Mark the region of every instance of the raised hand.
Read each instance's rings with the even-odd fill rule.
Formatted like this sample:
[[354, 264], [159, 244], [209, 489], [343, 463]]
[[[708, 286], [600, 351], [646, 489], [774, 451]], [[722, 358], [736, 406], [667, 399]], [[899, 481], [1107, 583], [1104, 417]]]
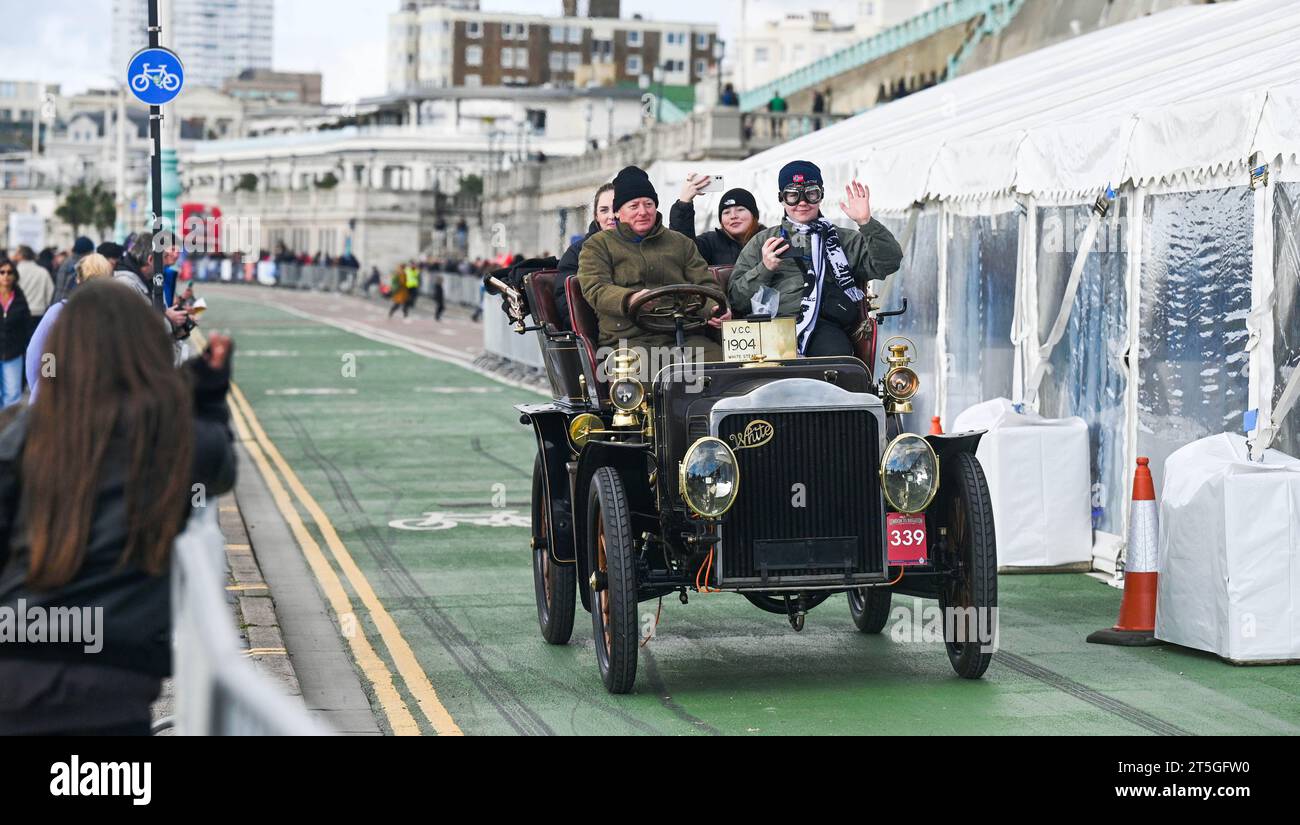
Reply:
[[870, 200], [870, 188], [856, 180], [854, 180], [846, 189], [846, 199], [840, 202], [839, 206], [848, 217], [859, 225], [867, 224], [872, 216]]
[[679, 195], [679, 201], [688, 204], [701, 194], [701, 190], [709, 185], [710, 179], [708, 175], [701, 175], [691, 174], [688, 178]]

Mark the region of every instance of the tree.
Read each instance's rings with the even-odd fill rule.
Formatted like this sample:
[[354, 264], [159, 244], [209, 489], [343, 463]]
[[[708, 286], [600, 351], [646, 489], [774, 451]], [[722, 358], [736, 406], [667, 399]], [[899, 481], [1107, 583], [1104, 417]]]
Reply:
[[316, 188], [326, 190], [335, 188], [339, 182], [337, 176], [331, 171], [316, 180], [315, 184]]
[[74, 235], [80, 235], [82, 226], [91, 226], [103, 233], [105, 229], [115, 224], [116, 212], [113, 195], [98, 182], [88, 189], [83, 182], [79, 182], [70, 189], [62, 204], [55, 211], [56, 216], [72, 227]]
[[97, 182], [92, 189], [91, 196], [94, 206], [91, 223], [96, 229], [101, 237], [106, 236], [115, 225], [117, 216], [115, 199], [113, 194], [102, 187], [101, 183]]
[[243, 191], [254, 192], [257, 190], [258, 182], [257, 176], [251, 173], [243, 173], [240, 177], [238, 182], [233, 191]]
[[483, 180], [481, 176], [471, 174], [460, 178], [459, 187], [459, 194], [464, 195], [477, 196], [481, 196], [483, 192]]

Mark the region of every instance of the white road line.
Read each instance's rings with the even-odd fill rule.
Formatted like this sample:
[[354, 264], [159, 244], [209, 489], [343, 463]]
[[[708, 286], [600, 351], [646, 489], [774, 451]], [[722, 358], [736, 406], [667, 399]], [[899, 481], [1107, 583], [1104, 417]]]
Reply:
[[264, 392], [268, 396], [325, 396], [358, 395], [358, 389], [326, 388], [284, 388], [280, 389], [269, 389]]

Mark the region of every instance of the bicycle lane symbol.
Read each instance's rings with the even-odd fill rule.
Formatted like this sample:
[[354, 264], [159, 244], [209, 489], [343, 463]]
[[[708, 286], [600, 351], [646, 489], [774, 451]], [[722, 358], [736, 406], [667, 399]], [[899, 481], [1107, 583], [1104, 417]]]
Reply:
[[129, 64], [127, 74], [128, 85], [135, 96], [147, 105], [163, 105], [173, 100], [179, 93], [184, 83], [184, 69], [179, 57], [168, 49], [160, 48], [146, 48], [135, 54]]

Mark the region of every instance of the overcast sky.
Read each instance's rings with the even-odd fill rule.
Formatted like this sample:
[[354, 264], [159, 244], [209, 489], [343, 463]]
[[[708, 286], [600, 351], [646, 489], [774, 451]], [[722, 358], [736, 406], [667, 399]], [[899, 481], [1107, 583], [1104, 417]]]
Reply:
[[[338, 102], [385, 92], [385, 42], [388, 15], [399, 6], [398, 0], [276, 0], [274, 68], [287, 71], [320, 71], [323, 75], [325, 100]], [[66, 94], [105, 84], [119, 73], [110, 66], [111, 0], [0, 0], [6, 44], [0, 79], [37, 80], [61, 84]], [[741, 0], [623, 0], [623, 16], [639, 13], [648, 19], [716, 22], [726, 40], [736, 26]], [[749, 0], [750, 17], [762, 17], [796, 9], [833, 8], [841, 4], [827, 0]], [[484, 10], [558, 14], [562, 0], [482, 0]]]

